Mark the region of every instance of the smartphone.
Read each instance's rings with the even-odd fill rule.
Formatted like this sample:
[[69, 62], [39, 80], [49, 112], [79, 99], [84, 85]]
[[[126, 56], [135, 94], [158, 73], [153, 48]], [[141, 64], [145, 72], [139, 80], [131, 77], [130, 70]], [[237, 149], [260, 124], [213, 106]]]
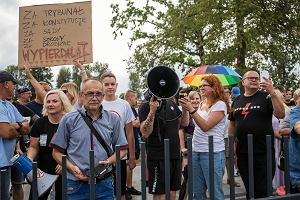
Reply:
[[265, 78], [269, 79], [269, 75], [268, 71], [264, 70], [261, 70], [263, 71], [260, 71], [260, 82], [264, 82], [265, 81], [264, 77]]
[[186, 96], [183, 94], [179, 94], [179, 99], [184, 98]]

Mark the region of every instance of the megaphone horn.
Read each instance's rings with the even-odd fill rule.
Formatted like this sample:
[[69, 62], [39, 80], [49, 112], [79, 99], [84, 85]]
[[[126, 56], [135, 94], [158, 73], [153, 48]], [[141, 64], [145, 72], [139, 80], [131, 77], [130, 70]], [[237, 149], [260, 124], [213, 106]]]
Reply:
[[[30, 182], [32, 182], [33, 172], [32, 167], [32, 163], [30, 159], [24, 154], [21, 155], [17, 154], [9, 161], [14, 164], [12, 165], [15, 167], [25, 175], [26, 175]], [[46, 173], [39, 169], [38, 168], [37, 175], [37, 183], [38, 189], [37, 187], [39, 197], [43, 195], [44, 193], [50, 189], [57, 179], [58, 177], [58, 175], [53, 175]]]
[[155, 96], [162, 99], [166, 99], [170, 98], [174, 96], [178, 93], [179, 87], [179, 79], [177, 75], [171, 68], [161, 65], [156, 67], [155, 67], [150, 70], [147, 77], [147, 86], [151, 93]]

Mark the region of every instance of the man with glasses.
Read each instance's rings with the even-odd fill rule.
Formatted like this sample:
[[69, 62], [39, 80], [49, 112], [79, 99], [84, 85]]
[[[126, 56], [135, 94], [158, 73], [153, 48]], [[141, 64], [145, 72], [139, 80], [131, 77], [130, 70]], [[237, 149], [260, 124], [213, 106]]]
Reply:
[[32, 93], [29, 88], [25, 87], [20, 87], [22, 88], [19, 88], [16, 90], [16, 94], [18, 99], [17, 100], [19, 103], [23, 105], [29, 102], [30, 102], [32, 95]]
[[0, 170], [5, 170], [3, 174], [4, 174], [3, 180], [1, 182], [1, 195], [0, 200], [9, 200], [9, 188], [11, 176], [11, 165], [10, 160], [14, 154], [16, 143], [16, 138], [29, 132], [29, 125], [28, 121], [24, 121], [23, 118], [16, 108], [11, 102], [6, 99], [12, 99], [15, 90], [15, 86], [18, 82], [11, 74], [5, 71], [0, 71], [0, 153]]
[[[109, 158], [107, 153], [94, 134], [85, 121], [80, 112], [91, 121], [92, 124], [103, 139], [112, 153], [116, 144], [121, 146], [120, 155], [122, 159], [127, 153], [127, 147], [128, 147], [123, 128], [118, 117], [108, 111], [104, 110], [102, 106], [103, 96], [104, 98], [102, 83], [98, 80], [88, 79], [83, 82], [80, 93], [83, 100], [83, 107], [78, 110], [66, 114], [62, 119], [59, 125], [57, 132], [50, 145], [53, 149], [53, 158], [60, 164], [62, 164], [62, 155], [66, 153], [68, 157], [67, 164], [67, 191], [68, 199], [76, 200], [77, 199], [89, 199], [89, 191], [88, 172], [90, 168], [89, 155], [89, 150], [94, 150], [95, 167], [100, 164], [111, 165], [116, 162], [116, 156], [114, 152]], [[113, 184], [112, 173], [110, 173], [101, 178], [97, 178], [95, 181], [95, 199], [108, 200], [113, 200]]]
[[[266, 135], [270, 135], [274, 138], [274, 134], [272, 126], [272, 114], [279, 119], [284, 117], [285, 113], [283, 104], [280, 99], [276, 94], [271, 80], [264, 77], [262, 82], [258, 81], [260, 80], [259, 74], [255, 71], [249, 71], [244, 74], [242, 82], [245, 92], [234, 100], [232, 107], [233, 111], [229, 115], [228, 135], [234, 135], [236, 139], [236, 152], [238, 167], [247, 192], [247, 198], [249, 198], [249, 184], [248, 161], [248, 147], [247, 142], [248, 134], [253, 134], [253, 154], [254, 186], [254, 198], [261, 198], [267, 196], [267, 174], [266, 139]], [[274, 145], [272, 145], [272, 176], [274, 176], [275, 168]]]

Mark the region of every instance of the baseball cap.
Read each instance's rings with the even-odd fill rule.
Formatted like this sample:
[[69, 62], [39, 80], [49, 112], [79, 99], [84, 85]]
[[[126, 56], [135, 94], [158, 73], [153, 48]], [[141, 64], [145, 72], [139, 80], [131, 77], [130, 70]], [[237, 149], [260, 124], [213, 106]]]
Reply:
[[17, 84], [20, 82], [14, 78], [9, 72], [2, 70], [0, 72], [0, 83], [2, 83], [6, 81], [11, 81], [15, 83], [16, 84]]
[[18, 88], [16, 91], [16, 94], [19, 95], [26, 92], [30, 91], [30, 89], [26, 87], [20, 87], [22, 88]]
[[240, 95], [240, 91], [239, 87], [233, 87], [231, 90], [231, 95], [232, 97], [236, 97]]

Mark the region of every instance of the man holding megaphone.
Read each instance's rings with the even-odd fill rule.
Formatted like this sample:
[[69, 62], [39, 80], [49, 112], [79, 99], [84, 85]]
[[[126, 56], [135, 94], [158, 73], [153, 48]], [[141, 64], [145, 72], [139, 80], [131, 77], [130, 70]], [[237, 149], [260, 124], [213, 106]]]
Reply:
[[11, 178], [10, 169], [11, 165], [10, 160], [14, 153], [16, 144], [16, 138], [29, 132], [29, 122], [24, 120], [22, 116], [18, 111], [16, 107], [10, 102], [5, 99], [12, 99], [14, 93], [15, 87], [18, 82], [11, 74], [5, 71], [0, 71], [0, 171], [4, 170], [3, 175], [4, 173], [4, 179], [1, 183], [1, 193], [0, 200], [9, 200], [9, 194], [10, 176]]
[[178, 93], [179, 85], [179, 80], [175, 72], [169, 68], [164, 66], [158, 66], [150, 70], [148, 74], [147, 81], [148, 91], [145, 96], [146, 101], [139, 107], [139, 116], [141, 125], [140, 130], [144, 139], [146, 140], [147, 152], [147, 166], [149, 177], [148, 179], [149, 183], [149, 193], [153, 195], [153, 200], [165, 199], [165, 187], [164, 144], [164, 139], [169, 139], [170, 145], [170, 174], [172, 175], [170, 178], [170, 187], [171, 191], [170, 196], [170, 200], [175, 200], [176, 190], [179, 190], [181, 185], [181, 169], [180, 154], [179, 131], [179, 125], [187, 126], [189, 122], [189, 113], [185, 110], [181, 111], [178, 106], [172, 98]]

